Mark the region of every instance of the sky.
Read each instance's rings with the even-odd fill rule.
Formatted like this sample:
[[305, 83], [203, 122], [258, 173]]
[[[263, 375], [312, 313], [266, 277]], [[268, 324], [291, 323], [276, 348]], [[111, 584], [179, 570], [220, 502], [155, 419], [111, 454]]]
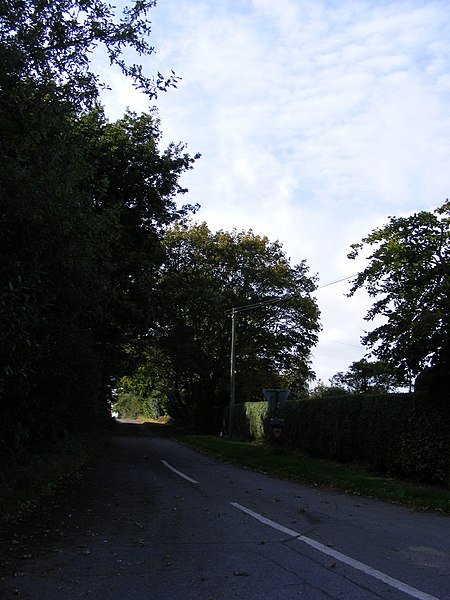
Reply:
[[151, 105], [158, 106], [163, 134], [162, 149], [171, 142], [186, 142], [188, 153], [203, 155], [181, 181], [190, 191], [180, 200], [202, 206], [194, 219], [207, 222], [211, 230], [249, 230], [280, 242], [293, 265], [305, 260], [312, 275], [318, 275], [320, 287], [316, 294], [323, 329], [311, 363], [318, 378], [327, 384], [330, 377], [363, 357], [368, 350], [361, 345], [361, 336], [375, 325], [363, 319], [372, 302], [363, 291], [348, 299], [349, 281], [326, 285], [353, 276], [367, 264], [368, 251], [355, 261], [347, 258], [351, 246], [393, 216], [405, 216], [423, 210], [434, 210], [450, 196], [450, 16], [448, 1], [272, 0], [159, 0], [149, 14], [155, 53], [141, 61], [147, 74], [176, 72], [181, 78], [177, 88], [160, 95], [152, 104], [115, 71], [102, 64], [101, 77], [113, 88], [102, 97], [109, 119], [121, 118], [126, 108], [146, 113]]

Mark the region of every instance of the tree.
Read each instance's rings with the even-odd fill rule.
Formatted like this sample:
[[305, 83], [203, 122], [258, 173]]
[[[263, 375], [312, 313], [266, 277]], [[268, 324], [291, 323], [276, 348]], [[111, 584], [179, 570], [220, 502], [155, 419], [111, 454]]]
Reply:
[[[0, 390], [3, 406], [0, 417], [7, 433], [3, 444], [9, 445], [15, 429], [12, 423], [20, 424], [22, 439], [52, 439], [62, 431], [69, 432], [106, 414], [106, 392], [112, 375], [117, 375], [123, 355], [122, 348], [129, 339], [143, 333], [150, 325], [153, 314], [152, 289], [163, 255], [161, 241], [163, 228], [190, 208], [177, 209], [174, 196], [185, 191], [178, 183], [178, 176], [194, 162], [180, 145], [171, 145], [162, 153], [159, 149], [159, 122], [156, 114], [138, 116], [130, 113], [115, 123], [108, 123], [100, 109], [71, 121], [58, 103], [34, 94], [33, 107], [23, 115], [23, 135], [16, 141], [17, 130], [7, 130], [8, 118], [0, 122], [4, 135], [0, 155], [5, 158], [0, 175], [3, 186], [3, 229], [0, 276], [3, 284], [0, 309], [0, 333], [3, 370], [0, 374]], [[36, 134], [46, 132], [44, 143]]]
[[366, 335], [363, 341], [377, 358], [388, 363], [402, 372], [406, 378], [417, 375], [425, 368], [430, 366], [443, 373], [450, 374], [450, 204], [448, 201], [433, 213], [423, 211], [408, 217], [391, 217], [387, 225], [374, 230], [360, 243], [353, 245], [349, 258], [355, 259], [365, 246], [375, 247], [368, 258], [369, 264], [354, 280], [350, 293], [352, 295], [363, 286], [372, 298], [377, 298], [366, 316], [366, 320], [382, 317], [383, 323]]
[[179, 183], [180, 174], [191, 168], [198, 155], [192, 158], [186, 153], [184, 145], [171, 143], [163, 152], [159, 147], [161, 136], [159, 116], [156, 110], [139, 115], [128, 110], [123, 118], [111, 123], [106, 120], [102, 110], [97, 110], [83, 117], [78, 123], [85, 154], [86, 172], [90, 175], [84, 179], [89, 201], [89, 207], [101, 227], [101, 246], [98, 250], [100, 261], [97, 277], [103, 281], [102, 298], [99, 305], [100, 310], [92, 325], [102, 338], [112, 343], [114, 351], [125, 346], [129, 339], [137, 336], [150, 327], [154, 316], [153, 288], [164, 253], [162, 242], [163, 233], [166, 227], [196, 208], [188, 205], [177, 208], [175, 198], [187, 192]]
[[124, 51], [134, 51], [139, 56], [152, 54], [155, 50], [149, 43], [151, 24], [147, 16], [149, 10], [156, 4], [156, 0], [136, 0], [129, 6], [124, 7], [122, 14], [118, 14], [115, 7], [100, 0], [3, 0], [0, 9], [0, 52], [3, 74], [13, 81], [33, 81], [36, 85], [54, 86], [60, 98], [68, 102], [73, 109], [92, 108], [97, 101], [99, 89], [103, 86], [98, 77], [91, 69], [89, 58], [91, 54], [99, 45], [104, 48], [111, 65], [116, 65], [126, 75], [131, 77], [136, 87], [142, 90], [151, 98], [155, 98], [158, 92], [175, 85], [178, 79], [173, 72], [166, 78], [159, 72], [156, 78], [146, 77], [140, 64], [129, 64], [124, 58]]
[[399, 382], [398, 375], [393, 368], [383, 361], [369, 361], [364, 358], [351, 364], [347, 373], [339, 372], [330, 379], [331, 386], [336, 389], [343, 388], [351, 393], [365, 394], [370, 393], [387, 393], [395, 390], [401, 382]]
[[[86, 317], [93, 307], [90, 292], [95, 291], [95, 265], [91, 259], [95, 229], [93, 221], [82, 216], [80, 207], [85, 199], [80, 193], [79, 184], [82, 174], [78, 157], [82, 148], [74, 135], [69, 113], [53, 85], [38, 84], [25, 78], [14, 83], [3, 70], [1, 75], [0, 138], [1, 239], [0, 244], [0, 326], [2, 369], [0, 373], [0, 405], [1, 447], [12, 448], [45, 439], [50, 441], [60, 434], [64, 420], [69, 428], [76, 423], [76, 404], [80, 410], [89, 402], [92, 409], [91, 417], [97, 413], [96, 396], [98, 383], [94, 348]], [[68, 395], [75, 399], [69, 408]]]
[[126, 350], [128, 357], [128, 375], [123, 374], [117, 379], [113, 407], [121, 415], [125, 414], [123, 406], [131, 401], [134, 407], [137, 407], [137, 414], [154, 419], [167, 415], [168, 398], [165, 392], [166, 384], [163, 373], [158, 366], [158, 355], [156, 350], [136, 340], [133, 346], [128, 346]]
[[319, 399], [329, 397], [347, 396], [348, 392], [346, 388], [339, 384], [334, 384], [334, 378], [330, 378], [330, 385], [326, 385], [322, 380], [318, 380], [316, 384], [310, 391], [307, 397], [313, 399]]
[[0, 231], [0, 454], [18, 455], [24, 450], [55, 441], [98, 422], [107, 412], [108, 384], [117, 367], [124, 341], [149, 327], [149, 291], [162, 257], [160, 242], [163, 228], [184, 213], [175, 207], [174, 196], [184, 191], [178, 184], [178, 177], [191, 164], [181, 145], [172, 145], [161, 154], [159, 122], [155, 113], [139, 116], [129, 113], [115, 124], [108, 123], [97, 103], [101, 83], [88, 62], [91, 52], [102, 44], [110, 59], [151, 98], [177, 81], [175, 76], [147, 78], [139, 66], [125, 64], [124, 50], [150, 55], [153, 50], [148, 44], [149, 23], [146, 16], [154, 1], [139, 0], [117, 17], [114, 8], [97, 0], [5, 0], [0, 6]]
[[237, 400], [260, 400], [263, 387], [282, 387], [292, 384], [303, 385], [312, 375], [310, 368], [310, 350], [317, 340], [319, 311], [311, 294], [315, 289], [315, 281], [306, 274], [308, 270], [304, 262], [292, 267], [278, 242], [271, 243], [266, 237], [257, 236], [251, 231], [211, 232], [206, 224], [193, 224], [183, 221], [168, 229], [164, 238], [166, 254], [157, 285], [158, 310], [155, 325], [149, 332], [148, 345], [158, 350], [157, 367], [164, 376], [173, 413], [177, 411], [179, 416], [205, 430], [216, 430], [220, 425], [222, 411], [229, 398], [230, 342], [230, 317], [232, 307], [250, 305], [255, 308], [242, 314], [237, 327], [237, 371], [236, 378]]

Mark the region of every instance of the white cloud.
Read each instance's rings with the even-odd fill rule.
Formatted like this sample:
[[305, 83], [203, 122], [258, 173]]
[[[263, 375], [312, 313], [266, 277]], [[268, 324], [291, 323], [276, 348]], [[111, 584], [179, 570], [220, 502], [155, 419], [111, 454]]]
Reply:
[[[313, 273], [319, 272], [322, 284], [352, 274], [357, 266], [346, 258], [350, 246], [392, 215], [436, 208], [449, 194], [448, 167], [450, 156], [450, 112], [449, 39], [450, 13], [441, 1], [368, 2], [360, 0], [344, 3], [337, 0], [217, 0], [161, 0], [151, 13], [156, 51], [146, 64], [149, 73], [175, 71], [183, 77], [178, 89], [162, 95], [158, 101], [165, 141], [186, 141], [192, 154], [201, 152], [203, 157], [183, 181], [190, 188], [189, 202], [202, 204], [198, 219], [207, 221], [212, 229], [249, 229], [281, 241], [294, 262], [306, 258]], [[332, 286], [318, 295], [324, 322], [323, 340], [315, 354], [315, 370], [325, 379], [362, 356], [358, 338], [369, 325], [362, 320], [369, 301], [362, 295], [350, 300]], [[108, 96], [107, 108], [114, 119], [128, 106], [145, 111], [148, 105], [127, 83], [107, 72], [115, 92]]]

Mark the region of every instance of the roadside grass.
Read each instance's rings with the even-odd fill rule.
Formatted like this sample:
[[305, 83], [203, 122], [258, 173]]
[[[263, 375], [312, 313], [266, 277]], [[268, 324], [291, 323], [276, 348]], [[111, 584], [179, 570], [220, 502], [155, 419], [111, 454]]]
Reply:
[[405, 505], [415, 509], [440, 512], [450, 514], [450, 490], [373, 474], [362, 467], [347, 465], [333, 461], [308, 457], [298, 451], [279, 446], [232, 440], [227, 438], [207, 436], [181, 435], [176, 438], [194, 449], [209, 453], [230, 462], [266, 473], [270, 475], [293, 480], [310, 485], [318, 485], [353, 494]]

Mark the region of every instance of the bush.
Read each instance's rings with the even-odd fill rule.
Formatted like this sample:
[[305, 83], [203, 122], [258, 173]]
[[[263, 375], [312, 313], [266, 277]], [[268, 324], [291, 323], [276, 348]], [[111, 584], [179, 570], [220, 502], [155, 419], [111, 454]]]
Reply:
[[[286, 422], [284, 438], [289, 446], [297, 448], [310, 455], [345, 462], [363, 463], [375, 471], [417, 479], [426, 482], [450, 486], [450, 404], [423, 394], [405, 394], [359, 395], [328, 397], [286, 402], [284, 415]], [[233, 436], [260, 441], [268, 436], [268, 410], [266, 402], [236, 404], [233, 410]]]
[[[267, 402], [248, 402], [246, 403], [238, 403], [233, 406], [232, 435], [238, 438], [261, 441], [267, 436], [268, 408]], [[229, 405], [224, 410], [224, 431], [228, 432], [229, 426]]]
[[288, 443], [314, 456], [334, 459], [344, 462], [361, 462], [376, 470], [388, 473], [417, 478], [423, 481], [448, 485], [450, 480], [450, 412], [447, 406], [420, 394], [385, 394], [381, 395], [353, 395], [349, 397], [326, 398], [286, 403], [286, 438]]
[[123, 392], [118, 394], [116, 401], [113, 406], [113, 410], [118, 412], [120, 418], [135, 419], [139, 416], [141, 411], [141, 407], [138, 398], [133, 393]]

